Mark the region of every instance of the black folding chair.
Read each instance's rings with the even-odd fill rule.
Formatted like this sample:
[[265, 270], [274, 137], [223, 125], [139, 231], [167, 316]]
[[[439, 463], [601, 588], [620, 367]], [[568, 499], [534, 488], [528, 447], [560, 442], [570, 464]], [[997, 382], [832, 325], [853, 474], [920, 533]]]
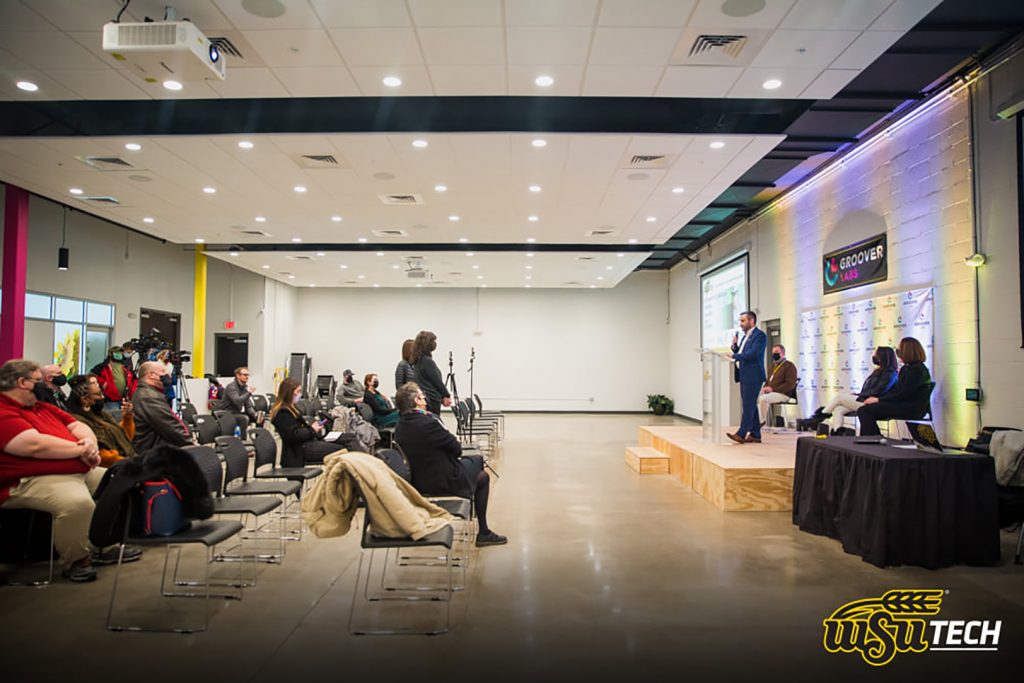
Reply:
[[216, 438], [221, 435], [220, 424], [213, 415], [203, 414], [198, 414], [193, 417], [193, 423], [196, 429], [196, 433], [200, 444], [209, 444], [214, 443]]

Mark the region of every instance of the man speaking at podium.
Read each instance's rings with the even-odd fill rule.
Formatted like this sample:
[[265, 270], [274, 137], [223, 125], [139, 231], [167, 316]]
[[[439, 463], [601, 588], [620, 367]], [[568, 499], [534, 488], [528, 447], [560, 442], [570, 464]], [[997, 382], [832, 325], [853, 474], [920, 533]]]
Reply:
[[751, 311], [740, 313], [739, 322], [743, 335], [742, 340], [737, 333], [733, 335], [732, 352], [729, 356], [735, 363], [734, 379], [740, 384], [742, 415], [738, 432], [726, 435], [738, 444], [761, 442], [760, 422], [757, 403], [761, 388], [766, 378], [764, 359], [766, 344], [766, 334], [756, 327], [756, 314]]

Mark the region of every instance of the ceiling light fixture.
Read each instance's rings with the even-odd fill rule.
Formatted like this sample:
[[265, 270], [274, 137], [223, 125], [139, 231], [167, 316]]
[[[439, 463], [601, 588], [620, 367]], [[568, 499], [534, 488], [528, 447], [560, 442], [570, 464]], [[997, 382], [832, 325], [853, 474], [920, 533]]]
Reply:
[[385, 252], [379, 251], [377, 253], [376, 251], [376, 256], [381, 257], [383, 257]]
[[299, 193], [303, 193], [307, 192], [307, 188], [304, 186], [298, 185], [293, 188], [293, 192]]
[[464, 237], [460, 237], [458, 241], [461, 243], [466, 243], [468, 242], [468, 238]]
[[528, 242], [526, 243], [534, 243], [536, 242], [536, 238], [532, 237], [528, 237], [526, 241]]
[[637, 239], [633, 238], [631, 239], [629, 239], [628, 242], [630, 244], [637, 244]]
[[330, 217], [333, 222], [340, 222], [343, 220], [341, 216], [335, 215]]
[[532, 215], [528, 216], [528, 221], [531, 222], [535, 222], [539, 221], [539, 217], [535, 215]]
[[253, 149], [254, 143], [250, 141], [246, 140], [242, 140], [237, 143], [238, 147], [246, 150]]
[[725, 143], [722, 141], [714, 141], [709, 144], [710, 149], [720, 149], [724, 147]]
[[137, 143], [126, 143], [124, 146], [126, 150], [133, 151], [141, 151], [141, 145]]
[[531, 141], [531, 146], [538, 148], [543, 148], [548, 144], [546, 140], [538, 138]]
[[342, 264], [338, 266], [340, 267], [338, 268], [342, 269], [346, 269], [349, 267], [345, 264]]
[[467, 252], [466, 251], [465, 256], [469, 257], [473, 257], [474, 256], [474, 252]]
[[532, 252], [528, 252], [527, 255], [527, 257], [534, 257], [534, 253]]
[[412, 141], [412, 145], [413, 147], [422, 149], [427, 147], [429, 143], [425, 140], [421, 139], [417, 139]]
[[401, 86], [402, 82], [401, 78], [394, 76], [387, 76], [382, 79], [382, 83], [386, 86], [391, 88], [395, 88]]
[[150, 217], [145, 217], [142, 219], [144, 223], [150, 224], [154, 223], [154, 218]]
[[527, 265], [526, 264], [525, 269], [530, 270], [534, 269], [532, 265]]
[[75, 187], [69, 188], [69, 190], [70, 194], [78, 196], [83, 194], [83, 190], [79, 188]]
[[302, 242], [302, 238], [298, 237], [294, 237], [290, 240], [294, 243], [298, 243]]
[[288, 279], [295, 279], [295, 275], [288, 275]]
[[773, 90], [777, 89], [782, 86], [782, 81], [778, 79], [769, 79], [764, 81], [762, 85], [763, 89], [768, 90]]
[[256, 216], [254, 220], [259, 223], [265, 223], [267, 219], [263, 216]]
[[200, 244], [205, 243], [205, 239], [203, 238], [195, 238], [194, 242]]
[[472, 269], [478, 269], [481, 267], [477, 264], [471, 265]]
[[66, 246], [66, 230], [68, 209], [65, 205], [63, 208], [62, 233], [62, 239], [61, 244], [58, 250], [58, 270], [63, 271], [67, 271], [69, 268], [69, 250]]
[[483, 280], [484, 278], [484, 276], [482, 275], [478, 275], [477, 278], [479, 280]]
[[655, 216], [647, 216], [645, 220], [647, 221], [645, 222], [651, 223], [655, 222], [657, 220]]
[[326, 255], [326, 253], [324, 252], [318, 252], [315, 254], [319, 257], [327, 256]]
[[168, 90], [174, 91], [178, 91], [182, 90], [183, 86], [180, 82], [173, 80], [167, 80], [163, 82], [163, 87]]
[[39, 90], [38, 85], [32, 82], [28, 81], [19, 81], [15, 84], [19, 89], [28, 92], [35, 92]]
[[447, 186], [442, 184], [439, 184], [434, 186], [434, 190], [437, 192], [444, 192], [448, 190]]
[[535, 84], [540, 87], [549, 87], [554, 84], [554, 79], [548, 75], [540, 75], [535, 78]]
[[235, 251], [229, 252], [229, 254], [232, 257], [237, 257], [239, 254], [239, 252]]
[[357, 279], [365, 279], [365, 275], [364, 275], [361, 274], [357, 276]]
[[609, 266], [611, 265], [605, 267], [606, 270], [613, 270], [613, 266]]
[[265, 269], [269, 269], [270, 267], [270, 265], [268, 264], [264, 264], [260, 266], [262, 267], [260, 268]]
[[216, 188], [212, 187], [204, 187], [202, 191], [207, 194], [214, 194], [217, 192]]
[[373, 285], [374, 288], [379, 288], [380, 285], [375, 283]]
[[682, 187], [673, 187], [671, 191], [672, 191], [673, 194], [680, 194], [684, 192], [686, 190]]
[[528, 189], [529, 189], [530, 192], [534, 193], [538, 193], [542, 190], [541, 186], [537, 185], [530, 185]]
[[453, 214], [448, 216], [448, 220], [452, 222], [456, 222], [460, 220], [460, 216], [458, 215]]
[[356, 240], [360, 243], [365, 243], [368, 241], [367, 238], [363, 237], [360, 237]]
[[618, 253], [615, 255], [619, 258], [623, 258], [625, 254], [623, 253]]

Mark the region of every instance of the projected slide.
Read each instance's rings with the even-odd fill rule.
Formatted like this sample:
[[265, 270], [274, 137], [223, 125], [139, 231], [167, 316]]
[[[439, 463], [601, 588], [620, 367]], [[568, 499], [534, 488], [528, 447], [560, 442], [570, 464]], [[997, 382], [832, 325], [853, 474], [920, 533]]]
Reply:
[[701, 282], [702, 347], [724, 350], [731, 345], [732, 335], [738, 328], [738, 315], [748, 309], [747, 292], [747, 281], [748, 259], [746, 254], [702, 275]]

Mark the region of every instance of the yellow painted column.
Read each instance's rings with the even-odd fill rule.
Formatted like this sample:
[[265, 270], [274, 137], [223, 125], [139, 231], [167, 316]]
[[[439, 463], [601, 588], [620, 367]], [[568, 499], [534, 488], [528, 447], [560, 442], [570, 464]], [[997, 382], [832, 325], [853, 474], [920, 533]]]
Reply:
[[206, 304], [207, 282], [207, 258], [202, 245], [197, 245], [195, 249], [194, 282], [193, 342], [192, 347], [192, 369], [191, 373], [193, 377], [202, 377], [204, 373], [204, 355], [206, 332]]

